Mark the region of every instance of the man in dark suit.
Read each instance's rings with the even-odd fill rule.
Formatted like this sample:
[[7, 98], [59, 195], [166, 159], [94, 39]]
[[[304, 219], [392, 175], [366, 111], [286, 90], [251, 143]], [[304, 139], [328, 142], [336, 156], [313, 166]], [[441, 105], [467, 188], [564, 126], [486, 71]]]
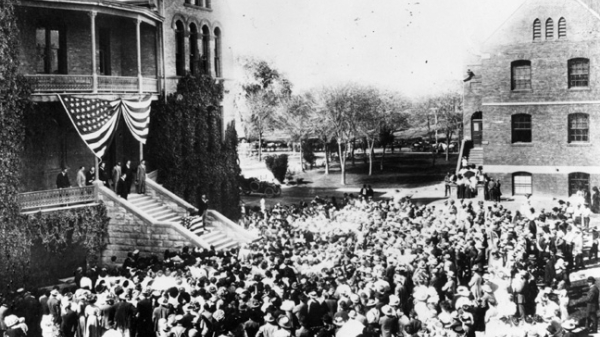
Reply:
[[128, 188], [128, 193], [130, 192], [132, 184], [133, 184], [135, 173], [132, 167], [131, 162], [130, 160], [126, 160], [126, 163], [124, 168], [123, 169], [123, 174], [126, 174], [127, 176], [126, 180]]
[[63, 315], [62, 316], [62, 321], [60, 326], [63, 337], [74, 337], [78, 323], [78, 318], [77, 313], [73, 310], [76, 303], [72, 303], [67, 306]]
[[597, 313], [599, 306], [599, 298], [600, 292], [596, 284], [596, 281], [594, 277], [590, 276], [587, 279], [589, 290], [585, 299], [587, 306], [587, 313], [586, 324], [589, 333], [596, 333], [598, 328], [598, 322]]
[[127, 200], [128, 195], [130, 189], [127, 180], [127, 174], [122, 174], [118, 181], [117, 188], [117, 194], [123, 198]]
[[70, 187], [70, 183], [68, 175], [67, 176], [68, 167], [63, 167], [61, 171], [57, 176], [56, 181], [56, 185], [58, 189]]

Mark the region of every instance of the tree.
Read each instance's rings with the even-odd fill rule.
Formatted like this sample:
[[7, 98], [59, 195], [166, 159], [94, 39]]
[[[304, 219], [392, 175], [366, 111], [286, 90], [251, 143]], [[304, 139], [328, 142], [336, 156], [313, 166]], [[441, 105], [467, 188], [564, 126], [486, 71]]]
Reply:
[[272, 126], [285, 132], [290, 142], [300, 142], [300, 160], [302, 171], [304, 171], [303, 158], [303, 142], [313, 129], [310, 120], [311, 114], [314, 107], [309, 100], [303, 95], [294, 95], [282, 101], [278, 109], [275, 110], [272, 117]]
[[413, 123], [416, 125], [426, 126], [431, 142], [435, 144], [432, 148], [433, 164], [435, 167], [435, 161], [438, 149], [440, 148], [439, 139], [440, 132], [446, 133], [446, 142], [445, 146], [446, 154], [446, 160], [449, 161], [449, 147], [453, 134], [459, 129], [462, 124], [461, 96], [457, 93], [446, 93], [435, 96], [427, 97], [415, 104], [412, 114]]
[[240, 112], [240, 117], [247, 137], [250, 136], [258, 138], [259, 144], [259, 160], [262, 160], [262, 141], [264, 134], [271, 126], [273, 113], [282, 101], [290, 97], [292, 92], [292, 86], [288, 79], [286, 78], [264, 60], [257, 60], [249, 58], [243, 58], [238, 60], [243, 68], [245, 77], [236, 98], [236, 105]]
[[324, 122], [327, 123], [338, 144], [338, 150], [341, 172], [341, 178], [340, 182], [343, 186], [347, 183], [345, 177], [346, 172], [345, 168], [347, 156], [347, 143], [353, 137], [355, 128], [354, 125], [354, 119], [357, 109], [356, 101], [352, 99], [355, 92], [355, 87], [351, 85], [343, 85], [339, 86], [323, 88], [319, 93], [321, 102], [319, 109], [324, 117]]

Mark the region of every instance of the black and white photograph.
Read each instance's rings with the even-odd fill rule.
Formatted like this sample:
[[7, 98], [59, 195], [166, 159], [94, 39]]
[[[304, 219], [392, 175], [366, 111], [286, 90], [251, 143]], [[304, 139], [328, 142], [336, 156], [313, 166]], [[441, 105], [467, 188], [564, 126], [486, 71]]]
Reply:
[[600, 7], [598, 0], [0, 0], [0, 337], [597, 337], [600, 302], [600, 74]]

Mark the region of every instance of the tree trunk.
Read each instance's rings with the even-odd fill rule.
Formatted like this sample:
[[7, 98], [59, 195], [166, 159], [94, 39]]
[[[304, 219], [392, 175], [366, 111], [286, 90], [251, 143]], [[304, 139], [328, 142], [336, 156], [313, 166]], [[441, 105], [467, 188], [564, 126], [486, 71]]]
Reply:
[[450, 141], [452, 136], [452, 132], [451, 130], [447, 130], [446, 133], [446, 161], [449, 161], [449, 149]]
[[[382, 147], [382, 154], [380, 162], [380, 171], [383, 171], [383, 165], [385, 153], [386, 147], [384, 144]], [[393, 149], [393, 144], [392, 146], [392, 151]]]
[[353, 139], [352, 142], [352, 148], [351, 155], [352, 161], [352, 165], [355, 166], [355, 155], [354, 157], [355, 151], [355, 147], [356, 149], [355, 143], [355, 139]]
[[259, 157], [259, 162], [263, 161], [262, 160], [262, 133], [260, 132], [258, 133], [259, 143], [258, 151]]
[[369, 147], [369, 176], [373, 175], [372, 174], [373, 161], [374, 147], [374, 141], [372, 141], [372, 143]]
[[329, 154], [328, 143], [326, 142], [324, 143], [325, 161], [325, 174], [328, 175], [329, 173]]
[[341, 185], [346, 185], [345, 172], [345, 167], [346, 159], [344, 155], [343, 147], [342, 143], [338, 140], [338, 144], [339, 156], [341, 172]]
[[304, 172], [305, 172], [304, 166], [303, 163], [303, 154], [302, 141], [300, 138], [300, 146], [299, 151], [300, 159], [301, 171]]

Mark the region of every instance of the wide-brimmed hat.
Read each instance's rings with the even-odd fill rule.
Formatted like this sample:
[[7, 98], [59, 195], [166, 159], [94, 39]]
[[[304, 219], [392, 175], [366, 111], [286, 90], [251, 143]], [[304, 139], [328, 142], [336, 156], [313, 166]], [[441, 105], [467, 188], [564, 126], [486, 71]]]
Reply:
[[333, 324], [337, 326], [341, 326], [344, 325], [345, 322], [342, 316], [336, 316], [333, 321]]
[[570, 319], [562, 323], [562, 327], [566, 330], [574, 330], [576, 328], [576, 324], [574, 320]]
[[398, 296], [394, 295], [390, 295], [389, 300], [389, 305], [392, 306], [398, 306], [400, 304], [400, 300]]
[[6, 317], [5, 316], [4, 321], [5, 325], [9, 328], [10, 328], [15, 325], [20, 323], [21, 319], [15, 315], [10, 315]]
[[365, 305], [367, 307], [371, 307], [376, 305], [377, 304], [375, 299], [371, 298], [370, 298]]
[[394, 316], [394, 313], [392, 307], [388, 305], [384, 305], [381, 309], [381, 312], [385, 315], [390, 316]]
[[457, 294], [459, 296], [469, 297], [470, 296], [470, 292], [468, 288], [464, 286], [459, 286], [457, 289], [456, 295]]
[[482, 289], [483, 292], [489, 293], [493, 293], [493, 291], [490, 285], [486, 284], [484, 284], [481, 289]]
[[267, 312], [265, 316], [264, 317], [265, 322], [274, 322], [275, 320], [275, 319], [271, 312]]
[[220, 321], [224, 319], [225, 318], [225, 314], [223, 310], [219, 309], [213, 313], [213, 317], [216, 321]]
[[53, 289], [50, 293], [51, 296], [57, 296], [59, 295], [59, 291], [55, 289]]

